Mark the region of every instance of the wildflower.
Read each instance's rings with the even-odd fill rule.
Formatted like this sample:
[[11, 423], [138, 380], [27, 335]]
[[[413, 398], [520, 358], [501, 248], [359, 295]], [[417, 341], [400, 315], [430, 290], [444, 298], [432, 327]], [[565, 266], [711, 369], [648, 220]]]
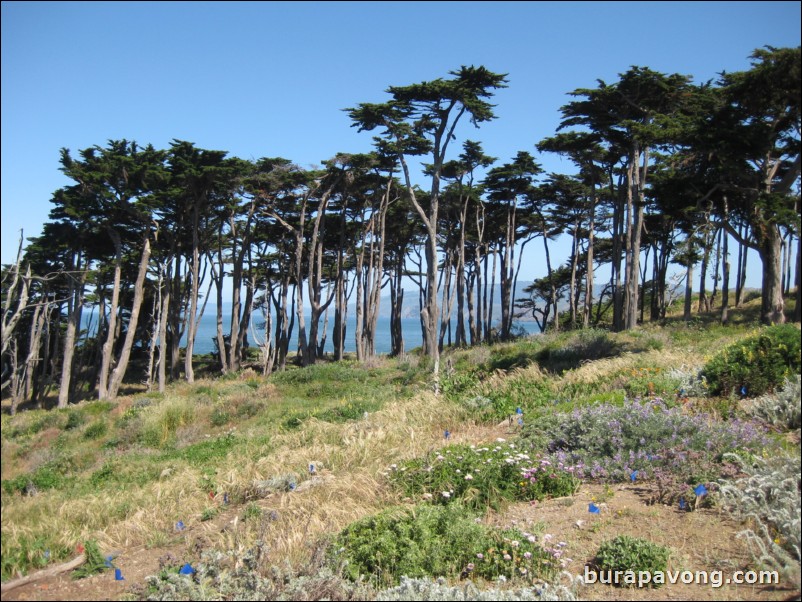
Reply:
[[503, 559], [504, 557], [504, 560], [508, 561], [512, 559], [510, 555], [508, 554], [504, 554]]
[[475, 567], [474, 563], [468, 563], [466, 567], [466, 570], [470, 572], [471, 571], [473, 571]]
[[471, 474], [468, 474], [464, 477], [466, 481], [474, 480]]
[[522, 567], [518, 569], [522, 575], [526, 575], [527, 573], [527, 569]]
[[546, 534], [543, 536], [543, 540], [546, 542], [550, 542], [554, 537], [554, 536], [550, 534]]
[[524, 558], [528, 560], [529, 559], [531, 559], [532, 555], [530, 551], [529, 553], [528, 551], [524, 553]]
[[442, 492], [442, 497], [446, 499], [450, 498], [451, 496], [449, 492], [445, 491]]
[[520, 541], [514, 540], [511, 542], [511, 546], [514, 548], [515, 548], [519, 547], [520, 543], [518, 542]]
[[533, 535], [529, 535], [527, 538], [527, 540], [531, 543], [535, 543], [536, 541], [536, 537]]
[[484, 555], [481, 553], [477, 553], [477, 559], [482, 560], [484, 559]]
[[500, 437], [496, 439], [496, 441], [501, 443], [505, 442], [505, 439]]

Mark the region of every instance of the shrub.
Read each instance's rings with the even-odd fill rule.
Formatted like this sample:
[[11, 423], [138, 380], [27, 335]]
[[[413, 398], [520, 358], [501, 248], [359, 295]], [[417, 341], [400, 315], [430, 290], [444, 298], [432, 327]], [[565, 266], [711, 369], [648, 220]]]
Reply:
[[231, 420], [231, 415], [226, 411], [220, 408], [215, 408], [212, 413], [210, 417], [210, 422], [212, 425], [217, 427], [227, 425]]
[[786, 381], [785, 385], [776, 393], [764, 395], [754, 400], [752, 404], [746, 410], [753, 416], [783, 430], [790, 430], [799, 429], [802, 425], [802, 378], [798, 375], [794, 378]]
[[577, 599], [575, 588], [572, 584], [568, 586], [541, 583], [531, 587], [503, 589], [495, 588], [479, 589], [470, 581], [464, 586], [449, 586], [441, 580], [423, 579], [411, 579], [403, 576], [399, 585], [379, 592], [376, 596], [376, 600], [389, 602], [394, 601], [431, 601], [458, 602], [469, 601], [572, 601]]
[[[552, 461], [566, 465], [583, 464], [585, 475], [601, 480], [623, 482], [630, 479], [634, 471], [638, 471], [637, 479], [652, 477], [657, 469], [683, 474], [687, 479], [704, 479], [717, 476], [723, 454], [737, 450], [744, 452], [755, 451], [769, 442], [753, 423], [734, 420], [724, 423], [712, 419], [706, 414], [688, 415], [679, 407], [669, 408], [660, 398], [644, 402], [628, 402], [621, 406], [600, 405], [578, 409], [569, 414], [562, 413], [543, 416], [538, 421], [526, 423], [522, 433], [522, 442], [534, 449], [548, 452]], [[688, 474], [686, 463], [693, 457], [697, 469], [696, 474]]]
[[750, 521], [752, 527], [739, 533], [738, 537], [746, 540], [756, 561], [775, 569], [799, 586], [802, 529], [800, 522], [802, 503], [799, 493], [802, 488], [802, 462], [797, 452], [794, 456], [780, 455], [764, 459], [755, 457], [748, 462], [733, 454], [727, 458], [738, 464], [747, 475], [739, 479], [722, 482], [720, 496], [722, 506], [741, 519]]
[[800, 373], [802, 361], [800, 354], [800, 329], [790, 324], [772, 326], [764, 329], [757, 335], [728, 346], [706, 364], [703, 374], [707, 381], [710, 393], [714, 395], [727, 395], [744, 392], [741, 396], [755, 397], [771, 391], [783, 384], [785, 380]]
[[[611, 540], [604, 542], [598, 550], [595, 561], [597, 568], [602, 571], [618, 571], [625, 572], [630, 571], [636, 574], [641, 571], [648, 571], [653, 575], [659, 571], [665, 573], [670, 552], [667, 548], [653, 543], [645, 539], [626, 536], [619, 536]], [[615, 584], [622, 585], [621, 581], [616, 579]], [[653, 581], [652, 586], [658, 586]]]
[[[255, 547], [245, 550], [240, 549], [226, 553], [209, 550], [203, 551], [198, 562], [192, 564], [196, 571], [193, 575], [178, 574], [179, 562], [167, 557], [163, 570], [156, 576], [146, 577], [146, 587], [134, 586], [135, 599], [164, 600], [373, 600], [375, 593], [363, 584], [355, 584], [343, 578], [317, 558], [312, 562], [297, 569], [284, 568], [278, 561], [267, 558], [267, 546], [258, 542]], [[268, 561], [272, 565], [269, 570], [261, 570]]]
[[70, 480], [64, 474], [62, 467], [51, 462], [42, 466], [30, 473], [20, 475], [12, 479], [2, 481], [2, 489], [7, 493], [19, 492], [34, 495], [39, 491], [50, 489], [58, 489], [66, 487]]
[[472, 508], [483, 510], [489, 506], [496, 508], [504, 501], [532, 500], [573, 495], [579, 487], [581, 468], [552, 463], [546, 458], [533, 458], [517, 449], [514, 444], [508, 444], [502, 440], [495, 445], [481, 447], [460, 445], [446, 447], [439, 452], [406, 462], [400, 466], [392, 465], [390, 473], [390, 480], [408, 496], [424, 496], [436, 503], [447, 504], [458, 500]]
[[85, 439], [90, 440], [98, 439], [102, 437], [106, 434], [107, 430], [107, 426], [106, 422], [101, 421], [97, 421], [91, 425], [84, 431], [83, 436]]
[[87, 421], [85, 414], [80, 410], [73, 410], [69, 415], [66, 424], [64, 428], [67, 430], [73, 430], [83, 425]]
[[514, 530], [498, 531], [477, 522], [472, 514], [462, 506], [454, 504], [447, 506], [422, 506], [406, 511], [392, 510], [368, 517], [350, 525], [335, 538], [331, 550], [337, 560], [343, 563], [345, 574], [356, 582], [366, 576], [374, 586], [398, 584], [402, 575], [412, 577], [439, 576], [450, 578], [461, 576], [492, 580], [502, 577], [530, 582], [536, 579], [549, 578], [556, 573], [557, 560], [554, 556], [536, 544], [533, 535]]

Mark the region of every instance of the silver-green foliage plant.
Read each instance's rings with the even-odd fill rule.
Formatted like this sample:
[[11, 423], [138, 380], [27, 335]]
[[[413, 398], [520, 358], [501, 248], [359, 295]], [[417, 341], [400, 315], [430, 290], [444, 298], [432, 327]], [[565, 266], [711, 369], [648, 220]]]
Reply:
[[269, 571], [264, 571], [265, 565], [270, 562], [266, 545], [258, 541], [255, 547], [245, 551], [231, 551], [224, 553], [212, 550], [203, 551], [199, 562], [194, 563], [192, 574], [180, 574], [177, 565], [163, 569], [159, 575], [147, 577], [145, 587], [134, 588], [133, 595], [135, 599], [161, 600], [369, 600], [374, 598], [374, 591], [362, 584], [345, 580], [329, 567], [314, 562], [298, 571], [273, 564]]
[[783, 388], [774, 393], [764, 395], [754, 400], [747, 409], [751, 415], [781, 429], [794, 430], [799, 429], [802, 425], [802, 377], [796, 374], [796, 378], [786, 380]]
[[765, 459], [756, 457], [747, 462], [735, 454], [726, 454], [725, 459], [735, 463], [740, 463], [746, 476], [738, 480], [721, 484], [720, 495], [722, 505], [739, 518], [751, 522], [751, 527], [739, 533], [738, 537], [746, 540], [754, 558], [758, 563], [779, 571], [785, 577], [798, 585], [800, 580], [800, 567], [801, 533], [800, 516], [802, 509], [800, 494], [802, 462], [799, 455], [777, 455]]
[[671, 369], [668, 373], [668, 377], [675, 380], [678, 383], [677, 392], [680, 397], [705, 397], [707, 394], [707, 384], [702, 375], [701, 370], [683, 367]]
[[571, 578], [569, 585], [544, 583], [531, 587], [522, 587], [506, 589], [493, 588], [479, 589], [469, 580], [462, 585], [454, 586], [448, 585], [444, 579], [413, 579], [402, 577], [399, 585], [379, 592], [375, 599], [381, 601], [446, 601], [450, 602], [475, 601], [533, 601], [537, 600], [550, 601], [572, 601], [577, 600], [576, 585]]

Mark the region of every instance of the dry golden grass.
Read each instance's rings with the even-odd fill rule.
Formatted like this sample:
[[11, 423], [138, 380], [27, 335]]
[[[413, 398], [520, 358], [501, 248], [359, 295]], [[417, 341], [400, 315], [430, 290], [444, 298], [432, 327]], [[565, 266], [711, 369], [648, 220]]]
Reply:
[[653, 368], [668, 369], [681, 366], [694, 367], [701, 367], [701, 360], [691, 357], [686, 353], [665, 349], [635, 354], [631, 353], [625, 353], [616, 357], [598, 360], [584, 364], [573, 370], [566, 372], [561, 379], [562, 384], [593, 384], [609, 378], [610, 375], [619, 374], [630, 371], [642, 366], [649, 366]]

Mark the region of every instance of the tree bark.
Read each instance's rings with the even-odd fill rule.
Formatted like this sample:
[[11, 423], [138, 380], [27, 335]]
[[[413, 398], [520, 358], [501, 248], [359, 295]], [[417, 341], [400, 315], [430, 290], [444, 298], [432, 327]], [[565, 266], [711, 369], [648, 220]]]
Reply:
[[122, 351], [117, 365], [112, 373], [109, 386], [108, 397], [112, 399], [116, 398], [126, 372], [136, 332], [141, 306], [144, 296], [144, 282], [149, 262], [151, 252], [150, 233], [145, 236], [140, 264], [134, 291], [134, 296], [130, 319]]

